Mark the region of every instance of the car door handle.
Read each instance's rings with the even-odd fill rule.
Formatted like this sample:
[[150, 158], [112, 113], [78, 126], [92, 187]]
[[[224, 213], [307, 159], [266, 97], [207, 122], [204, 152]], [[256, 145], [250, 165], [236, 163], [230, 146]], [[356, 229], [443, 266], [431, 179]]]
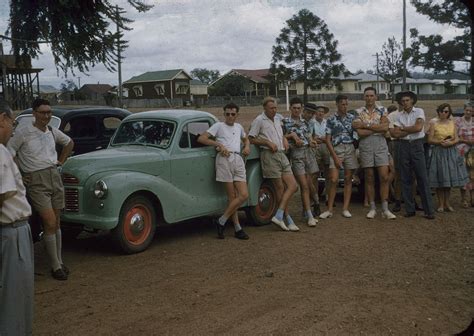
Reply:
[[97, 150], [102, 149], [102, 146], [97, 146], [95, 149]]

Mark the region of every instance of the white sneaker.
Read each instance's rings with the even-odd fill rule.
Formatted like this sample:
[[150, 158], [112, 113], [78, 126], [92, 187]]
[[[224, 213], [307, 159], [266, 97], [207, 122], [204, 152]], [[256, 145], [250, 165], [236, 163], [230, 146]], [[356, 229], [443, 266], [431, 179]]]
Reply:
[[313, 218], [309, 218], [311, 219], [308, 219], [307, 225], [311, 227], [315, 227], [318, 221], [316, 220], [318, 219]]
[[329, 211], [326, 211], [322, 213], [319, 217], [323, 219], [329, 218], [333, 216], [333, 213]]
[[383, 218], [391, 220], [392, 219], [396, 219], [396, 215], [395, 215], [391, 212], [388, 210], [387, 210], [383, 212], [382, 215]]
[[274, 216], [271, 220], [273, 224], [274, 224], [280, 228], [284, 231], [289, 231], [289, 229], [285, 224], [283, 220], [280, 220]]
[[374, 219], [376, 215], [376, 210], [373, 209], [371, 210], [367, 213], [366, 218], [370, 219]]
[[300, 230], [294, 223], [290, 223], [292, 224], [288, 224], [287, 227], [290, 230], [288, 231], [296, 232]]
[[346, 218], [351, 218], [352, 216], [352, 214], [347, 210], [343, 210], [342, 212], [342, 216]]

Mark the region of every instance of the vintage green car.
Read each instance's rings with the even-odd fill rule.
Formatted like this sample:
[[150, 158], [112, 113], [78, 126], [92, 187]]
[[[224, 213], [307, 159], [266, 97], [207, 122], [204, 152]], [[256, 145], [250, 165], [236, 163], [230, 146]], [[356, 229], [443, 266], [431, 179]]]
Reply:
[[[205, 146], [197, 142], [197, 137], [218, 120], [210, 113], [188, 110], [163, 110], [137, 113], [125, 118], [112, 138], [107, 149], [69, 158], [63, 168], [66, 205], [61, 217], [62, 225], [66, 231], [79, 233], [82, 229], [90, 231], [111, 230], [112, 237], [120, 249], [126, 253], [135, 253], [145, 250], [152, 242], [157, 225], [171, 224], [203, 216], [214, 216], [222, 213], [228, 203], [224, 187], [216, 181], [214, 163], [216, 152], [215, 147]], [[258, 148], [252, 146], [251, 152], [246, 161], [249, 198], [243, 209], [252, 223], [256, 225], [269, 224], [277, 206], [275, 191], [270, 182], [262, 178]]]

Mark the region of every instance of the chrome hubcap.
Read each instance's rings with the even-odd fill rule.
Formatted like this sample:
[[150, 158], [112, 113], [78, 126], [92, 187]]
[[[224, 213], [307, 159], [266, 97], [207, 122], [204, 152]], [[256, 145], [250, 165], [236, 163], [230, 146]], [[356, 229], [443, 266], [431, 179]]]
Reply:
[[133, 215], [130, 221], [130, 231], [135, 235], [139, 235], [143, 230], [145, 225], [144, 224], [144, 217], [137, 213]]

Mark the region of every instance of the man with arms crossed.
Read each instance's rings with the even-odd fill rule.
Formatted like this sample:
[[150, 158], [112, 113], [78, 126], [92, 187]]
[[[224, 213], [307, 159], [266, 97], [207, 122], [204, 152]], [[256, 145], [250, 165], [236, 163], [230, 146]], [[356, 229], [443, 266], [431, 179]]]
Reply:
[[410, 91], [396, 93], [396, 100], [403, 108], [390, 130], [390, 134], [395, 138], [400, 139], [399, 148], [399, 160], [400, 174], [402, 186], [402, 196], [405, 206], [405, 217], [410, 217], [415, 216], [416, 212], [414, 196], [412, 189], [412, 177], [414, 171], [425, 215], [424, 217], [428, 219], [434, 219], [434, 207], [428, 181], [428, 174], [423, 146], [425, 136], [424, 129], [425, 115], [423, 109], [414, 107], [417, 101], [417, 95]]
[[[238, 208], [248, 199], [245, 164], [241, 155], [248, 156], [250, 152], [250, 145], [242, 126], [235, 122], [240, 108], [235, 103], [228, 103], [224, 108], [225, 122], [218, 122], [211, 126], [206, 132], [199, 136], [198, 141], [203, 144], [211, 146], [215, 146], [218, 152], [215, 163], [216, 173], [216, 181], [224, 183], [228, 199], [228, 205], [224, 213], [218, 220], [216, 226], [219, 239], [224, 239], [225, 224], [229, 218], [232, 218], [235, 230], [235, 238], [246, 240], [250, 238], [243, 230], [240, 225], [237, 212]], [[245, 145], [241, 152], [241, 142]]]
[[354, 170], [358, 168], [358, 163], [355, 153], [352, 123], [354, 119], [353, 115], [347, 113], [348, 103], [348, 97], [343, 95], [338, 95], [336, 99], [337, 113], [327, 120], [326, 129], [326, 145], [331, 156], [329, 170], [329, 177], [325, 179], [329, 186], [326, 187], [328, 191], [328, 210], [321, 214], [319, 218], [329, 218], [333, 216], [333, 210], [339, 171], [344, 163], [344, 195], [342, 216], [348, 218], [353, 216], [348, 210], [350, 202], [352, 190], [352, 178]]
[[[252, 122], [249, 134], [250, 142], [261, 147], [260, 158], [263, 176], [271, 180], [276, 190], [277, 197], [279, 197], [279, 207], [275, 215], [272, 219], [273, 223], [285, 231], [300, 231], [287, 211], [288, 202], [297, 189], [296, 181], [292, 173], [291, 166], [284, 152], [289, 148], [288, 142], [283, 135], [283, 131], [281, 125], [281, 120], [276, 116], [277, 108], [276, 100], [272, 97], [266, 97], [263, 102], [264, 112], [260, 115]], [[284, 219], [286, 219], [287, 225], [285, 225]]]
[[300, 187], [301, 196], [304, 212], [308, 226], [312, 227], [316, 226], [317, 221], [313, 216], [311, 209], [310, 198], [310, 191], [315, 189], [311, 187], [312, 183], [312, 176], [319, 171], [315, 157], [310, 147], [316, 145], [315, 141], [312, 139], [309, 126], [309, 122], [302, 118], [302, 101], [297, 97], [290, 99], [290, 116], [282, 120], [285, 137], [290, 145], [290, 159], [293, 173]]
[[395, 219], [396, 217], [388, 208], [389, 186], [390, 179], [389, 170], [389, 159], [387, 143], [384, 136], [388, 129], [388, 122], [386, 109], [375, 104], [377, 97], [375, 88], [371, 87], [367, 87], [364, 91], [365, 106], [358, 109], [356, 118], [353, 123], [353, 128], [356, 130], [359, 137], [359, 153], [360, 163], [365, 172], [368, 201], [370, 206], [370, 210], [365, 217], [372, 219], [376, 217], [375, 194], [375, 184], [374, 167], [376, 167], [380, 178], [380, 195], [382, 203], [382, 217], [389, 219]]
[[[26, 123], [17, 128], [14, 135], [8, 144], [8, 148], [16, 160], [23, 175], [27, 190], [27, 194], [33, 207], [40, 215], [44, 228], [44, 242], [51, 265], [51, 272], [54, 279], [59, 280], [67, 280], [69, 269], [64, 265], [61, 254], [62, 242], [60, 224], [60, 212], [64, 205], [64, 189], [58, 168], [64, 163], [72, 151], [74, 145], [72, 140], [60, 130], [48, 126], [52, 116], [50, 104], [46, 99], [37, 98], [32, 104], [34, 123]], [[63, 146], [59, 159], [56, 150], [56, 143]]]
[[33, 245], [31, 233], [27, 218], [31, 215], [31, 209], [26, 198], [26, 193], [19, 170], [11, 155], [5, 146], [11, 137], [13, 130], [13, 116], [11, 110], [5, 102], [0, 101], [0, 231], [1, 263], [0, 286], [0, 335], [32, 335], [32, 330], [34, 295], [34, 268]]

